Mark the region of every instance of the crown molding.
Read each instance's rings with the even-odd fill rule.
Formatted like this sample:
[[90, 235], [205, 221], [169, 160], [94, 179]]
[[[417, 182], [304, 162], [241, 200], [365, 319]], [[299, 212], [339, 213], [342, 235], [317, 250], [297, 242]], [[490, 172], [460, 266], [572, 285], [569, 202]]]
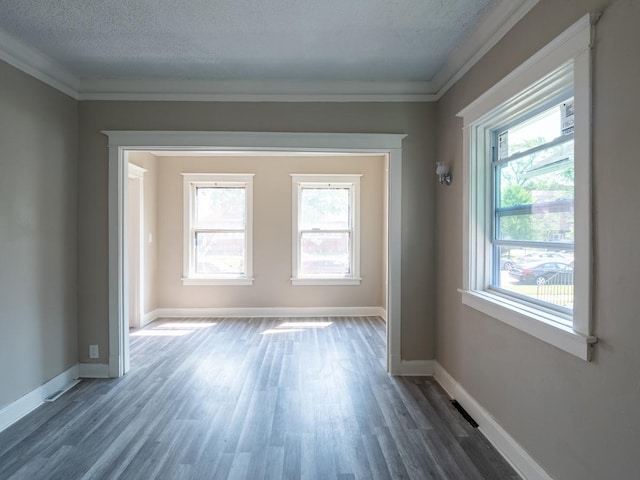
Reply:
[[437, 101], [459, 80], [488, 52], [537, 4], [539, 0], [501, 0], [488, 13], [470, 36], [450, 54], [447, 61], [441, 70], [432, 78], [432, 83], [437, 89], [435, 96]]
[[434, 95], [428, 93], [432, 88], [428, 82], [365, 82], [343, 81], [324, 82], [312, 81], [227, 81], [163, 80], [83, 80], [79, 96], [79, 100], [133, 100], [206, 101], [255, 102], [417, 102], [434, 101]]
[[50, 86], [75, 99], [78, 99], [78, 92], [80, 84], [79, 80], [58, 63], [49, 57], [26, 45], [0, 29], [0, 59], [20, 70], [32, 76]]
[[501, 0], [484, 17], [479, 25], [467, 39], [452, 52], [444, 66], [430, 82], [368, 82], [240, 81], [146, 80], [82, 79], [75, 76], [56, 61], [0, 30], [0, 59], [53, 87], [77, 100], [164, 101], [282, 102], [436, 102], [467, 72], [521, 19], [537, 4], [539, 0]]

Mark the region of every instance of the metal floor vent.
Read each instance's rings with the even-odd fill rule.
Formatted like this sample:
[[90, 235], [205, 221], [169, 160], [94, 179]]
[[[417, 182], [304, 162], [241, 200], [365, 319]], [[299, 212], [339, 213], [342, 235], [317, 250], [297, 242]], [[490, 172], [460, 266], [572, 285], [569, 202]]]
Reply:
[[76, 380], [75, 380], [70, 384], [66, 386], [62, 389], [56, 391], [52, 393], [45, 398], [44, 397], [44, 402], [52, 402], [56, 400], [69, 390], [79, 383], [82, 380], [78, 379]]
[[455, 400], [451, 400], [451, 402], [454, 407], [463, 417], [473, 428], [478, 428], [479, 424], [475, 421], [463, 407], [454, 399]]

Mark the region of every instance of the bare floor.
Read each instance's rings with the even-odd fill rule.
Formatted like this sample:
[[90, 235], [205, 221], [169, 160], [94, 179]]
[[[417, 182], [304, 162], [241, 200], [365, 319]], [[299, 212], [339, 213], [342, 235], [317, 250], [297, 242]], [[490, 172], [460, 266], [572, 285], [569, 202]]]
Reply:
[[0, 434], [0, 479], [170, 479], [420, 479], [506, 479], [519, 478], [485, 438], [455, 411], [443, 389], [430, 377], [392, 378], [385, 373], [385, 324], [379, 317], [303, 319], [205, 319], [158, 321], [131, 334], [131, 371], [121, 379], [86, 380], [57, 400], [42, 406]]

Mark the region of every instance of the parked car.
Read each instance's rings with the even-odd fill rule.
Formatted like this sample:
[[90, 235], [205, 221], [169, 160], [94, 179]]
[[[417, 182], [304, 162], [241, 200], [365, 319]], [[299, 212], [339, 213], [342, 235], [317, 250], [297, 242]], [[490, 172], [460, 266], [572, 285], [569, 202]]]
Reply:
[[510, 270], [509, 274], [522, 283], [533, 283], [538, 285], [553, 284], [569, 285], [573, 284], [573, 263], [568, 264], [554, 261], [550, 262], [545, 261], [543, 262], [538, 261], [524, 264], [517, 264]]
[[510, 271], [516, 265], [529, 263], [537, 261], [557, 261], [565, 263], [573, 262], [573, 256], [570, 254], [563, 254], [555, 252], [533, 252], [535, 253], [530, 253], [516, 257], [503, 256], [500, 260], [500, 269], [503, 270]]
[[500, 268], [501, 270], [510, 271], [515, 265], [516, 259], [512, 257], [501, 257], [500, 262]]
[[531, 263], [537, 261], [549, 261], [547, 262], [557, 261], [567, 263], [567, 256], [563, 254], [555, 252], [533, 252], [522, 256], [517, 259], [516, 264]]

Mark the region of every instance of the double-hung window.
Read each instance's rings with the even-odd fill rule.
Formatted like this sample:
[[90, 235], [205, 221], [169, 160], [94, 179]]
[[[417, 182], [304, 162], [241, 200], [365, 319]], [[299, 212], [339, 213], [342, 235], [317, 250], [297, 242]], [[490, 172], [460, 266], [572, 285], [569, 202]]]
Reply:
[[252, 281], [252, 199], [253, 174], [184, 174], [184, 263], [183, 284], [188, 285], [250, 285]]
[[586, 360], [590, 359], [591, 345], [597, 340], [591, 334], [591, 214], [590, 49], [593, 24], [598, 17], [587, 15], [461, 112], [464, 122], [465, 235], [464, 264], [462, 298], [463, 303]]
[[324, 284], [356, 285], [360, 283], [360, 260], [359, 256], [360, 236], [360, 204], [360, 175], [292, 175], [293, 207], [293, 237], [292, 262], [293, 268], [292, 281], [293, 285]]
[[559, 96], [546, 105], [527, 111], [510, 125], [493, 130], [491, 136], [492, 233], [491, 238], [491, 288], [563, 314], [571, 315], [574, 302], [574, 244], [575, 240], [574, 197], [575, 170], [574, 165], [574, 102], [571, 82], [567, 81], [566, 90], [559, 89]]

